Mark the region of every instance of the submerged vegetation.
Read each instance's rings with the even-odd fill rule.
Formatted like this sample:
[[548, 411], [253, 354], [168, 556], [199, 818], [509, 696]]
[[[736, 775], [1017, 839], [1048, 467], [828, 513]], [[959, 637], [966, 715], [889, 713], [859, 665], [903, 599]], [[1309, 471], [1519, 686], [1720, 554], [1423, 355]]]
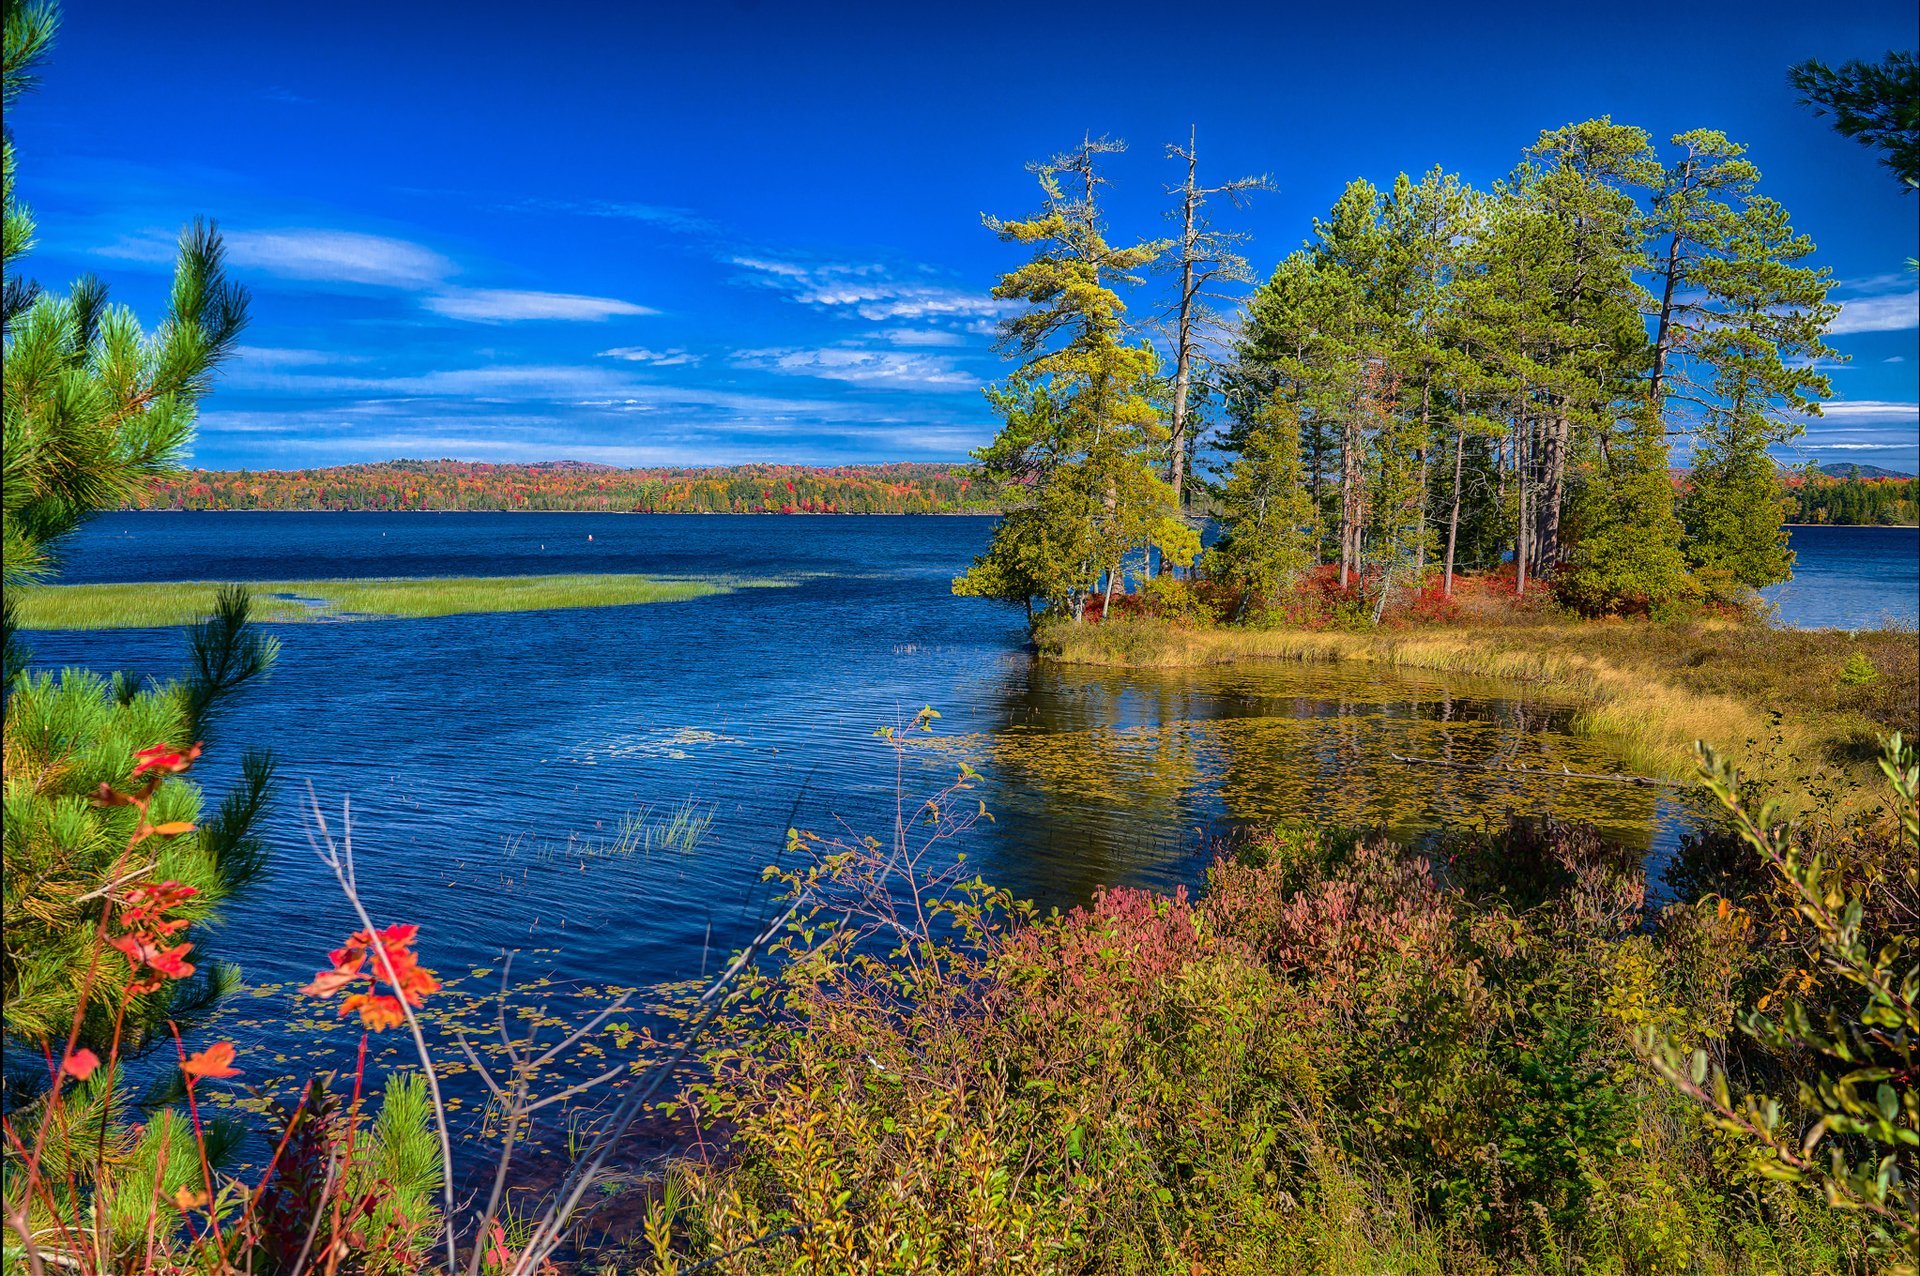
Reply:
[[[359, 619], [422, 618], [469, 614], [622, 606], [687, 600], [726, 592], [746, 584], [771, 584], [622, 574], [567, 574], [549, 576], [376, 578], [247, 583], [255, 598], [255, 619], [280, 623]], [[205, 615], [221, 584], [210, 582], [43, 585], [20, 590], [19, 623], [25, 630], [98, 629], [187, 625]]]

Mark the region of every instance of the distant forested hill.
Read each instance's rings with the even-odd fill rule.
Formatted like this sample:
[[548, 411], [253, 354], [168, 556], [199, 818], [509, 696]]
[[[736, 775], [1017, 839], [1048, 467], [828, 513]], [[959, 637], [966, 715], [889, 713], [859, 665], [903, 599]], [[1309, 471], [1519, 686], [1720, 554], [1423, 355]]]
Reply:
[[1887, 469], [1871, 464], [1858, 464], [1835, 462], [1818, 466], [1818, 472], [1826, 477], [1838, 479], [1847, 479], [1855, 477], [1866, 479], [1907, 479], [1915, 477], [1905, 472]]
[[[1913, 525], [1916, 521], [1916, 501], [1920, 494], [1920, 482], [1911, 477], [1886, 477], [1892, 473], [1861, 465], [1855, 477], [1848, 466], [1824, 466], [1814, 475], [1796, 473], [1788, 476], [1789, 522], [1841, 525]], [[1831, 475], [1834, 469], [1840, 469], [1845, 477]]]
[[576, 462], [521, 464], [400, 460], [298, 471], [194, 471], [174, 479], [154, 482], [136, 509], [323, 511], [556, 511], [702, 513], [915, 513], [994, 512], [977, 477], [967, 466], [910, 463], [837, 467], [762, 465], [709, 468], [622, 469]]

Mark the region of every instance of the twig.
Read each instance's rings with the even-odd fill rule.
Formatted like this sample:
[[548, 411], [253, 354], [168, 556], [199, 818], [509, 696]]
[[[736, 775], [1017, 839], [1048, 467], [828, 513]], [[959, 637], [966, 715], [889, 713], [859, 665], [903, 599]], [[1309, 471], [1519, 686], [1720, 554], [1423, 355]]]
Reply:
[[1600, 781], [1630, 784], [1640, 786], [1691, 787], [1693, 782], [1672, 781], [1643, 776], [1573, 772], [1563, 767], [1557, 771], [1544, 768], [1532, 768], [1499, 764], [1469, 764], [1440, 759], [1405, 756], [1394, 753], [1389, 755], [1395, 761], [1405, 764], [1427, 765], [1456, 770], [1518, 775], [1555, 779]]
[[710, 1269], [726, 1260], [779, 1239], [806, 1231], [804, 1224], [794, 1224], [742, 1244], [733, 1249], [685, 1269], [687, 1276]]
[[[377, 928], [358, 895], [353, 856], [350, 797], [343, 798], [341, 843], [336, 845], [311, 782], [307, 786], [312, 821], [307, 830], [308, 840], [322, 862], [331, 869], [345, 897], [368, 934], [379, 971], [396, 987], [400, 984]], [[458, 1266], [454, 1225], [455, 1207], [452, 1180], [453, 1168], [447, 1118], [434, 1065], [420, 1023], [407, 996], [397, 998], [416, 1046], [435, 1113], [435, 1124], [441, 1148], [445, 1243], [450, 1273]]]

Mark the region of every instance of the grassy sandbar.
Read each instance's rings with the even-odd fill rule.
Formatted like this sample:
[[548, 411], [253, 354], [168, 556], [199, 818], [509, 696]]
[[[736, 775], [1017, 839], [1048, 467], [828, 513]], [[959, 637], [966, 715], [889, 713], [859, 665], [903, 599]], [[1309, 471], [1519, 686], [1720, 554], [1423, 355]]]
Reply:
[[[349, 579], [245, 582], [254, 593], [257, 619], [276, 623], [406, 618], [632, 605], [686, 600], [725, 592], [751, 582], [656, 577], [636, 574], [569, 574], [532, 576]], [[219, 582], [184, 582], [48, 585], [19, 591], [20, 624], [26, 629], [89, 629], [174, 626], [194, 623], [209, 614]]]

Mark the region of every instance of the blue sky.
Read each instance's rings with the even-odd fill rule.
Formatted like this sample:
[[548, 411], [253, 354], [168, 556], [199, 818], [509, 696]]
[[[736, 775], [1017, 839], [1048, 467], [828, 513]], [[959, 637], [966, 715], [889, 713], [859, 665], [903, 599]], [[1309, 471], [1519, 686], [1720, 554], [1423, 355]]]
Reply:
[[[1689, 127], [1718, 127], [1742, 142], [1842, 285], [1834, 403], [1788, 459], [1859, 460], [1917, 469], [1915, 238], [1920, 199], [1794, 101], [1784, 70], [1802, 57], [1872, 57], [1917, 43], [1913, 5], [1874, 1], [1822, 7], [1752, 2], [1687, 4], [1682, 21], [1648, 8], [1584, 5], [995, 5], [642, 4], [438, 5], [118, 4], [68, 0], [63, 34], [40, 87], [9, 115], [41, 241], [27, 269], [49, 286], [93, 270], [150, 321], [162, 305], [172, 236], [193, 215], [216, 216], [255, 301], [245, 346], [203, 412], [194, 460], [206, 466], [292, 467], [408, 456], [655, 464], [959, 459], [993, 431], [979, 387], [1002, 371], [988, 344], [997, 309], [986, 290], [1017, 255], [980, 226], [980, 213], [1023, 214], [1035, 201], [1024, 163], [1104, 131], [1132, 144], [1110, 167], [1116, 236], [1163, 234], [1161, 186], [1178, 178], [1163, 146], [1197, 128], [1205, 177], [1267, 172], [1280, 189], [1221, 221], [1251, 232], [1255, 269], [1269, 271], [1355, 175], [1381, 182], [1440, 163], [1480, 186], [1504, 174], [1540, 129], [1606, 113], [1664, 137]], [[1129, 302], [1146, 315], [1165, 297], [1158, 279]]]

